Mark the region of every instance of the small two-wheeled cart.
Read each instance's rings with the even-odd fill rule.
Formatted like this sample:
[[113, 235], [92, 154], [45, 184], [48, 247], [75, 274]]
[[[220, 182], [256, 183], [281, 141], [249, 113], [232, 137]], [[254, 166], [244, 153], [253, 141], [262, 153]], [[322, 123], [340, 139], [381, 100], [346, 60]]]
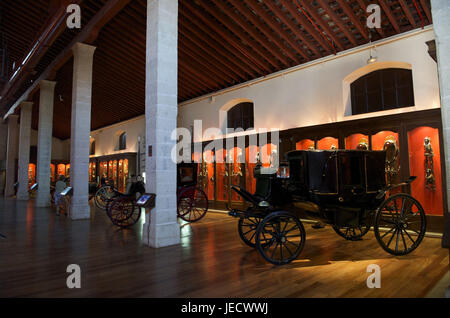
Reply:
[[416, 249], [422, 241], [426, 231], [426, 215], [420, 203], [408, 193], [400, 193], [401, 187], [407, 187], [417, 177], [411, 177], [403, 183], [392, 185], [386, 185], [385, 167], [386, 155], [385, 151], [335, 150], [333, 151], [292, 151], [287, 154], [288, 165], [276, 170], [259, 166], [255, 167], [255, 176], [257, 180], [256, 191], [253, 195], [238, 187], [231, 187], [251, 206], [246, 210], [232, 209], [228, 214], [239, 218], [238, 227], [239, 234], [244, 243], [257, 249], [264, 259], [276, 265], [287, 264], [297, 258], [305, 245], [306, 235], [301, 218], [311, 218], [331, 225], [336, 233], [347, 240], [359, 240], [373, 228], [376, 239], [382, 248], [387, 252], [394, 255], [406, 255]]
[[201, 188], [197, 186], [197, 175], [198, 163], [179, 163], [177, 166], [177, 215], [186, 222], [194, 222], [198, 221], [205, 216], [209, 205], [207, 195]]

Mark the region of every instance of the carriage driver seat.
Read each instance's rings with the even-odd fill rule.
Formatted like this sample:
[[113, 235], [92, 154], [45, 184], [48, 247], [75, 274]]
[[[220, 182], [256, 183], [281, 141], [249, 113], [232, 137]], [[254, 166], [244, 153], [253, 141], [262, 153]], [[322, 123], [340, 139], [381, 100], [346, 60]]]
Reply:
[[257, 166], [254, 170], [254, 175], [256, 179], [256, 187], [255, 192], [256, 193], [252, 194], [238, 186], [232, 186], [231, 188], [236, 192], [246, 201], [256, 206], [258, 206], [260, 202], [270, 200], [272, 178], [276, 177], [276, 171], [267, 170], [271, 168], [262, 168], [261, 166]]

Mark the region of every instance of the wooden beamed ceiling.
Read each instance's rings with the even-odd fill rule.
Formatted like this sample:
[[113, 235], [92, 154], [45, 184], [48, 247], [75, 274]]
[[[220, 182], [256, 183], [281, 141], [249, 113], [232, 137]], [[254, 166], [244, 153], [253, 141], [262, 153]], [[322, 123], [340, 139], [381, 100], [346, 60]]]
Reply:
[[[382, 28], [370, 31], [366, 26], [366, 6], [377, 1], [360, 0], [179, 0], [179, 67], [178, 82], [180, 102], [222, 89], [367, 43], [431, 24], [430, 0], [394, 0], [378, 1], [382, 9]], [[94, 57], [92, 111], [92, 129], [96, 129], [143, 114], [145, 107], [146, 0], [133, 0], [102, 28], [93, 44], [97, 47]], [[37, 35], [29, 31], [40, 29], [47, 18], [51, 0], [19, 0], [7, 2], [2, 24], [7, 41], [10, 61], [21, 61]], [[70, 138], [70, 123], [72, 68], [72, 58], [56, 72], [54, 135], [63, 139]], [[31, 81], [39, 75], [76, 35], [79, 31], [67, 29], [59, 36], [33, 70], [28, 73], [27, 81], [14, 94], [14, 99], [22, 95]], [[82, 0], [83, 26], [98, 12], [108, 0]], [[29, 99], [37, 101], [34, 112], [38, 113], [38, 91]], [[26, 6], [33, 14], [30, 20], [21, 9]], [[32, 127], [37, 128], [36, 115]]]

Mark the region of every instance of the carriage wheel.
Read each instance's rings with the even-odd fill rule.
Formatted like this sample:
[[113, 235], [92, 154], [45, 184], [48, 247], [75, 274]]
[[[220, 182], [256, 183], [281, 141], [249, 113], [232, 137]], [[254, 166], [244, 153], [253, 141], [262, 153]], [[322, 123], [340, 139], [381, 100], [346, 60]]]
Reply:
[[208, 209], [208, 199], [204, 191], [199, 188], [194, 188], [185, 190], [181, 193], [178, 200], [177, 209], [178, 216], [185, 221], [190, 222], [194, 222], [198, 221], [205, 216]]
[[422, 207], [418, 201], [408, 194], [399, 193], [390, 197], [383, 202], [377, 211], [374, 229], [375, 235], [379, 243], [384, 250], [394, 255], [405, 255], [417, 248], [423, 239], [426, 231], [426, 216]]
[[289, 263], [298, 257], [304, 246], [306, 238], [305, 230], [299, 218], [292, 214], [284, 211], [280, 211], [278, 212], [274, 212], [265, 217], [260, 223], [256, 231], [256, 239], [255, 244], [260, 254], [269, 262], [276, 265], [280, 265]]
[[368, 233], [371, 227], [370, 224], [361, 224], [360, 226], [356, 227], [340, 227], [336, 225], [333, 226], [334, 231], [339, 235], [345, 239], [347, 240], [354, 241], [360, 240], [362, 237]]
[[140, 218], [141, 213], [141, 209], [134, 204], [134, 202], [126, 198], [119, 198], [112, 203], [108, 211], [108, 215], [114, 225], [124, 228], [129, 227], [135, 224]]
[[255, 247], [256, 236], [256, 232], [257, 228], [261, 221], [261, 218], [253, 217], [248, 217], [244, 218], [240, 218], [238, 224], [238, 232], [240, 237], [245, 244], [251, 247]]
[[108, 200], [109, 200], [114, 196], [114, 192], [112, 190], [110, 186], [104, 186], [102, 187], [96, 191], [94, 198], [95, 203], [97, 207], [103, 210], [105, 210], [107, 205]]

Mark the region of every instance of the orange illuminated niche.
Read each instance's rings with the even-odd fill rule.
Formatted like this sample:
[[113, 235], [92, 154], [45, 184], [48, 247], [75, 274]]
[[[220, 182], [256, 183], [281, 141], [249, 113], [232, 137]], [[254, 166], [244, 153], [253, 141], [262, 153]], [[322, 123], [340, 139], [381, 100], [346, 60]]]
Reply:
[[28, 187], [31, 187], [36, 181], [36, 165], [31, 163], [28, 168]]
[[317, 149], [320, 150], [331, 150], [338, 149], [339, 147], [339, 141], [337, 138], [331, 137], [325, 137], [323, 138], [317, 142]]
[[308, 139], [304, 139], [302, 140], [297, 142], [296, 145], [296, 150], [311, 150], [315, 149], [315, 142], [312, 140]]
[[[437, 128], [425, 127], [419, 127], [408, 132], [409, 163], [410, 167], [410, 175], [418, 177], [411, 185], [412, 196], [416, 198], [422, 205], [426, 214], [433, 215], [443, 215], [442, 179], [441, 166], [439, 136], [439, 132]], [[430, 143], [433, 154], [432, 158], [433, 164], [433, 169], [432, 173], [434, 177], [434, 187], [431, 183], [427, 185], [425, 168], [426, 170], [425, 145], [425, 137], [429, 138]]]
[[[369, 141], [368, 143], [369, 138], [367, 135], [356, 133], [358, 134], [353, 134], [345, 138], [345, 149], [350, 150], [369, 150]], [[366, 148], [368, 149], [363, 149]]]

